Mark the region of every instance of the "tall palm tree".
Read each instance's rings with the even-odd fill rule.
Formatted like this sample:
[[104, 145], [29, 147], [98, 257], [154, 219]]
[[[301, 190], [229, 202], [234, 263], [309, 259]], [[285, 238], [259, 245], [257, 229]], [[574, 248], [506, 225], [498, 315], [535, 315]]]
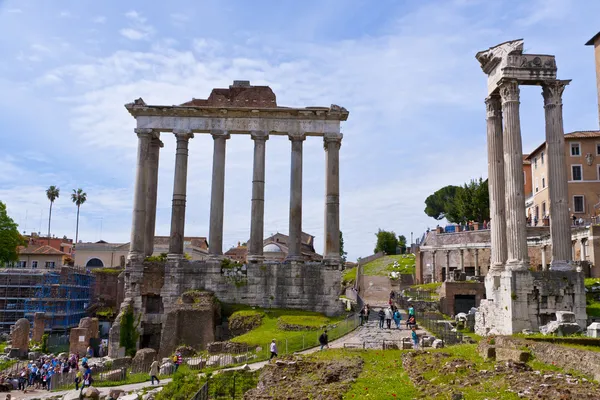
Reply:
[[76, 233], [76, 237], [75, 244], [79, 243], [78, 242], [78, 230], [79, 220], [80, 206], [85, 203], [87, 199], [87, 195], [81, 188], [77, 189], [77, 190], [73, 189], [73, 193], [71, 195], [72, 202], [77, 206], [77, 218]]
[[48, 245], [50, 245], [50, 235], [51, 217], [52, 207], [53, 203], [59, 196], [60, 189], [52, 184], [46, 191], [47, 198], [50, 200], [49, 222], [48, 227]]

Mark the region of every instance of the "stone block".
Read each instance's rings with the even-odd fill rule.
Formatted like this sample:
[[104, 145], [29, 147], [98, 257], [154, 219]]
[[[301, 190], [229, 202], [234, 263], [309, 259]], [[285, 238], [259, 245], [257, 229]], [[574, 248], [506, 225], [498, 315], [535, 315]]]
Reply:
[[123, 379], [124, 379], [123, 372], [121, 369], [114, 369], [116, 370], [106, 371], [108, 372], [103, 372], [102, 375], [103, 380], [110, 381], [119, 381]]
[[557, 321], [557, 322], [562, 323], [576, 323], [576, 318], [574, 313], [573, 312], [561, 311], [556, 311], [555, 313]]
[[443, 348], [444, 346], [444, 345], [443, 341], [439, 339], [435, 339], [432, 344], [432, 347], [437, 349], [438, 348]]
[[203, 369], [206, 365], [206, 360], [200, 357], [195, 357], [197, 358], [192, 358], [188, 360], [187, 360], [186, 364], [192, 369]]
[[99, 399], [100, 395], [100, 393], [98, 389], [92, 386], [89, 386], [84, 392], [84, 398], [87, 399]]
[[517, 349], [501, 348], [501, 347], [495, 349], [496, 356], [496, 360], [499, 361], [525, 362], [529, 360], [531, 356], [531, 352]]
[[596, 338], [600, 338], [600, 323], [598, 322], [594, 322], [587, 327], [587, 336], [590, 337]]
[[157, 355], [156, 350], [148, 348], [144, 348], [137, 351], [133, 359], [131, 364], [132, 368], [137, 372], [146, 372], [141, 370], [149, 369], [151, 363], [155, 360]]
[[485, 360], [496, 359], [496, 347], [492, 345], [487, 345], [489, 344], [482, 342], [478, 345], [477, 349], [480, 356]]
[[116, 358], [112, 360], [112, 367], [115, 368], [119, 368], [128, 367], [130, 366], [132, 362], [132, 358], [128, 356], [126, 357]]
[[546, 335], [551, 334], [557, 334], [561, 336], [566, 335], [570, 335], [581, 332], [582, 328], [576, 323], [566, 323], [555, 321], [551, 321], [546, 325], [540, 326], [539, 330], [542, 334]]
[[28, 353], [29, 345], [30, 322], [26, 318], [22, 318], [17, 320], [11, 332], [11, 347], [18, 350], [18, 357], [26, 357]]
[[109, 397], [113, 399], [118, 399], [120, 395], [124, 393], [124, 390], [120, 389], [110, 389], [109, 393]]

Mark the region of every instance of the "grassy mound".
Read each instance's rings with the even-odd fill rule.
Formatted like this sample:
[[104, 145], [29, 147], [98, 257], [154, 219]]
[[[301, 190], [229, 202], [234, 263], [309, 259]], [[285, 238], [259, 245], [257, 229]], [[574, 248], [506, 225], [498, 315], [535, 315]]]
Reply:
[[277, 321], [277, 328], [281, 330], [288, 331], [316, 330], [320, 329], [327, 325], [329, 321], [328, 317], [320, 316], [292, 315], [284, 315], [279, 317]]
[[242, 310], [233, 313], [229, 318], [228, 322], [229, 328], [233, 334], [233, 335], [238, 336], [248, 332], [254, 329], [259, 327], [262, 323], [262, 318], [266, 315], [262, 312], [253, 310]]
[[345, 286], [354, 282], [355, 282], [356, 278], [356, 271], [357, 267], [353, 267], [345, 270], [342, 273], [342, 285]]
[[[386, 276], [391, 272], [398, 272], [402, 275], [406, 274], [411, 275], [415, 273], [415, 256], [412, 254], [405, 254], [401, 255], [388, 255], [365, 264], [363, 268], [363, 274], [368, 276], [379, 275]], [[394, 268], [394, 262], [397, 262], [398, 267]]]

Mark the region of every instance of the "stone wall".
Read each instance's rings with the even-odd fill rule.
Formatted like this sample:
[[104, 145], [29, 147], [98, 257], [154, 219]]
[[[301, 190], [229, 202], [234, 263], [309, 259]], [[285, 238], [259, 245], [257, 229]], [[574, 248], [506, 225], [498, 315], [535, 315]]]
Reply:
[[107, 307], [112, 307], [115, 311], [118, 310], [123, 298], [124, 284], [123, 280], [119, 278], [119, 273], [105, 273], [99, 272], [94, 274], [95, 276], [94, 295], [93, 302], [103, 303]]
[[86, 317], [81, 319], [77, 328], [72, 328], [70, 331], [70, 336], [69, 340], [70, 346], [69, 352], [73, 354], [78, 354], [82, 356], [86, 354], [87, 348], [90, 344], [90, 339], [94, 339], [99, 337], [99, 322], [97, 318]]

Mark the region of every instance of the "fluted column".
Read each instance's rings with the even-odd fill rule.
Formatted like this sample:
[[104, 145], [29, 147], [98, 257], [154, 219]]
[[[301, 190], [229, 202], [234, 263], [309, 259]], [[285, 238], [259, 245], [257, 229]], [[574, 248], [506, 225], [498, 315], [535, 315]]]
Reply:
[[211, 134], [214, 140], [213, 163], [211, 191], [210, 225], [209, 230], [209, 254], [212, 256], [221, 256], [223, 253], [223, 230], [224, 198], [225, 168], [226, 146], [226, 140], [230, 138], [228, 131], [213, 130]]
[[436, 282], [437, 281], [436, 270], [436, 252], [434, 249], [432, 252], [432, 282]]
[[464, 249], [460, 249], [460, 268], [461, 272], [464, 272]]
[[324, 256], [325, 261], [334, 262], [339, 263], [341, 259], [340, 254], [340, 232], [339, 221], [340, 217], [339, 208], [339, 153], [342, 137], [342, 133], [326, 133], [324, 136], [324, 146], [326, 153], [326, 193], [325, 216], [325, 228], [324, 237], [325, 241]]
[[449, 274], [450, 262], [450, 251], [448, 250], [445, 251], [446, 260], [445, 273], [445, 277], [444, 281], [448, 281], [450, 273]]
[[546, 246], [542, 246], [541, 249], [541, 258], [542, 270], [544, 270], [544, 271], [548, 269], [547, 265], [546, 254]]
[[481, 274], [479, 263], [479, 249], [474, 249], [474, 260], [475, 274], [478, 276], [482, 275]]
[[176, 151], [174, 181], [172, 207], [171, 230], [168, 257], [172, 259], [184, 257], [184, 235], [186, 202], [187, 178], [188, 154], [189, 139], [194, 137], [193, 133], [189, 130], [173, 130], [176, 137]]
[[[505, 188], [507, 256], [506, 268], [510, 270], [528, 270], [529, 264], [526, 236], [526, 219], [525, 210], [522, 144], [519, 107], [519, 86], [517, 80], [502, 80], [499, 87], [502, 100], [502, 110], [504, 122], [504, 136], [503, 140], [504, 150]], [[492, 222], [492, 229], [496, 223]]]
[[150, 143], [153, 133], [152, 129], [143, 129], [137, 128], [135, 131], [138, 137], [137, 165], [136, 166], [136, 177], [134, 189], [134, 202], [133, 206], [130, 248], [128, 256], [128, 260], [139, 260], [144, 258], [144, 247], [146, 216], [147, 169], [147, 160], [150, 149]]
[[306, 136], [302, 133], [290, 133], [289, 138], [291, 142], [291, 163], [290, 186], [290, 201], [289, 224], [288, 253], [287, 260], [292, 261], [302, 261], [301, 245], [302, 235], [302, 173], [303, 151], [303, 142]]
[[156, 137], [151, 138], [149, 154], [147, 161], [147, 184], [146, 207], [145, 235], [144, 244], [144, 252], [145, 256], [150, 256], [153, 254], [156, 216], [159, 161], [160, 148], [164, 146], [157, 133], [156, 132]]
[[551, 82], [547, 82], [542, 85], [542, 93], [544, 100], [546, 131], [548, 174], [548, 184], [550, 207], [550, 227], [552, 250], [550, 270], [569, 270], [573, 269], [571, 253], [569, 246], [571, 235], [569, 213], [568, 190], [565, 150], [565, 144], [562, 111], [562, 93], [570, 81], [558, 80]]
[[491, 227], [490, 231], [491, 241], [491, 265], [490, 272], [494, 273], [504, 270], [507, 257], [506, 236], [505, 193], [504, 166], [504, 158], [502, 124], [502, 109], [500, 95], [492, 95], [486, 99], [487, 144], [488, 152], [488, 183], [490, 202], [490, 207]]
[[265, 159], [266, 141], [269, 139], [268, 132], [257, 131], [253, 131], [250, 136], [254, 142], [254, 151], [253, 174], [252, 189], [251, 212], [251, 217], [250, 240], [248, 244], [248, 255], [247, 259], [251, 261], [260, 261], [263, 257], [264, 221], [264, 203], [265, 181]]

